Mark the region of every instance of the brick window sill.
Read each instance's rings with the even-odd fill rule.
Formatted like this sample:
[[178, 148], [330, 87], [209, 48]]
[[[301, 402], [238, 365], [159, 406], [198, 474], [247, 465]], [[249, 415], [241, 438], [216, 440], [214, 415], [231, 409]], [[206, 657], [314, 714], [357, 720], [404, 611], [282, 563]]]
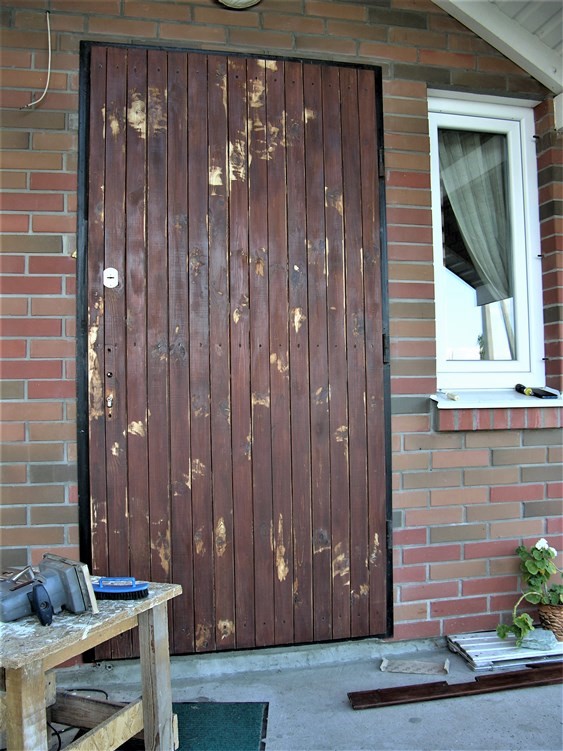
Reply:
[[435, 430], [440, 431], [461, 431], [523, 429], [557, 428], [562, 426], [563, 398], [549, 399], [540, 399], [523, 395], [511, 390], [492, 390], [490, 391], [463, 391], [455, 392], [459, 399], [452, 399], [439, 392], [430, 397], [434, 404]]

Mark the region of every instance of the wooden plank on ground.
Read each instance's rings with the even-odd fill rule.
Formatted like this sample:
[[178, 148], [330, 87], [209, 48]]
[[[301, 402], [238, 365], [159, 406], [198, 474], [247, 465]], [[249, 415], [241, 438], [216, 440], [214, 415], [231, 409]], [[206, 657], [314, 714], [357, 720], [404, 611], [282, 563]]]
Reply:
[[452, 684], [442, 681], [347, 693], [353, 709], [357, 710], [440, 699], [460, 697], [506, 690], [553, 685], [563, 682], [563, 662], [555, 665], [547, 665], [515, 671], [479, 676], [474, 681]]

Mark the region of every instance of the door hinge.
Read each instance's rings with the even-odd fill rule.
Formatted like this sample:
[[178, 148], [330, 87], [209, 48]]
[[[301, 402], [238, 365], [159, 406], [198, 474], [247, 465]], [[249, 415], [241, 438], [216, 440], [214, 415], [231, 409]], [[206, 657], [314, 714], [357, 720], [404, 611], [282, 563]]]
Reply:
[[383, 364], [389, 364], [390, 360], [390, 356], [389, 337], [388, 333], [384, 332], [382, 335], [382, 354]]
[[385, 169], [384, 150], [381, 146], [378, 150], [378, 175], [381, 179], [385, 177]]

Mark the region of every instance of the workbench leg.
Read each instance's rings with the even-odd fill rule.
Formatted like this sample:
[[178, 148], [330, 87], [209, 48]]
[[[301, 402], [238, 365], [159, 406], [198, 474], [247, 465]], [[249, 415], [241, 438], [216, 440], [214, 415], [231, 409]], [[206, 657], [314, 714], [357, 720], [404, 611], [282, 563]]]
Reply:
[[42, 661], [38, 660], [16, 669], [5, 668], [6, 698], [7, 739], [7, 751], [44, 751], [48, 750], [45, 698], [45, 678]]
[[174, 751], [174, 736], [173, 732], [169, 645], [167, 603], [165, 602], [138, 615], [139, 624], [140, 658], [141, 663], [144, 737], [146, 751]]

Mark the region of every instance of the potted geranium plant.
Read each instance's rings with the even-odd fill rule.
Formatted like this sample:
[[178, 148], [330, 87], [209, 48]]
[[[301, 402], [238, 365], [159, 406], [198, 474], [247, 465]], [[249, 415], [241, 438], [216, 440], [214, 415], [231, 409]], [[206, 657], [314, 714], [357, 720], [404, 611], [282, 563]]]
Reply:
[[497, 633], [500, 638], [505, 638], [510, 632], [516, 636], [516, 646], [521, 646], [524, 637], [534, 629], [533, 621], [528, 613], [516, 614], [522, 600], [538, 606], [538, 613], [541, 625], [545, 628], [551, 630], [559, 641], [563, 641], [563, 583], [550, 583], [551, 577], [559, 573], [563, 579], [563, 575], [554, 562], [558, 552], [542, 537], [529, 549], [522, 544], [515, 550], [520, 558], [520, 565], [523, 581], [528, 588], [517, 601], [513, 609], [512, 624], [498, 624]]

